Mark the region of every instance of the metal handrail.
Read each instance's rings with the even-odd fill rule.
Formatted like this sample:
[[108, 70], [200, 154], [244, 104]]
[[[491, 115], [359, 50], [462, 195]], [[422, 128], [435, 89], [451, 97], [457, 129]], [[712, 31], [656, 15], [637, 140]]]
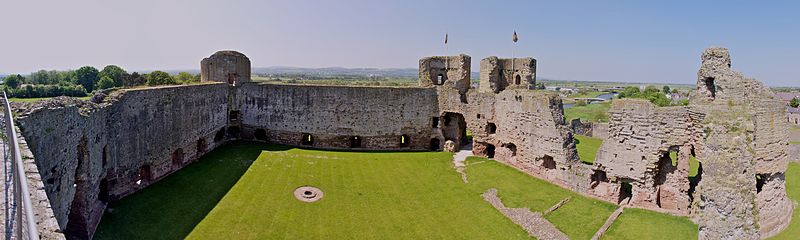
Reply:
[[[7, 144], [11, 146], [10, 149], [12, 159], [12, 176], [14, 180], [13, 192], [15, 205], [19, 208], [21, 206], [23, 211], [16, 210], [17, 220], [15, 226], [17, 233], [17, 239], [23, 239], [23, 228], [27, 228], [27, 239], [36, 240], [40, 239], [33, 212], [33, 208], [30, 197], [30, 192], [28, 186], [27, 178], [24, 171], [24, 167], [17, 139], [17, 134], [14, 125], [10, 102], [5, 92], [3, 92], [5, 107], [5, 116]], [[26, 221], [22, 226], [23, 221], [23, 213]]]

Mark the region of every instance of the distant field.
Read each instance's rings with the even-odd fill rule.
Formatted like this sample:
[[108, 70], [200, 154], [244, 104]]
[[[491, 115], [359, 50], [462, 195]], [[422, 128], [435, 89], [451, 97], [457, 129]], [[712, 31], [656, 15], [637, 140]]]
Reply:
[[578, 141], [576, 146], [579, 157], [582, 162], [590, 164], [594, 163], [596, 156], [596, 154], [602, 144], [603, 140], [599, 138], [595, 138], [581, 135], [574, 135], [575, 139]]
[[330, 85], [353, 86], [418, 86], [419, 84], [417, 79], [400, 78], [394, 79], [376, 79], [376, 80], [361, 78], [356, 78], [352, 79], [346, 78], [318, 79], [282, 79], [278, 80], [274, 78], [270, 78], [253, 76], [252, 81], [276, 84], [288, 84], [311, 85]]
[[605, 102], [593, 104], [588, 104], [584, 106], [574, 106], [570, 108], [564, 109], [565, 120], [569, 121], [579, 118], [583, 121], [594, 122], [608, 122], [608, 118], [607, 113], [610, 108], [610, 102]]
[[[49, 97], [47, 98], [10, 98], [11, 102], [34, 102], [49, 99], [53, 98], [54, 97]], [[91, 96], [87, 96], [85, 97], [75, 97], [82, 100], [87, 100], [91, 99]]]
[[[479, 196], [489, 188], [497, 188], [499, 196], [508, 207], [522, 207], [541, 212], [567, 197], [573, 198], [570, 202], [545, 217], [573, 239], [589, 239], [615, 209], [615, 205], [586, 197], [530, 176], [506, 165], [485, 158], [471, 157], [467, 160], [468, 185], [463, 182], [452, 166], [452, 154], [441, 152], [351, 152], [308, 150], [259, 143], [237, 142], [218, 148], [199, 161], [147, 188], [111, 205], [98, 229], [95, 239], [406, 239], [530, 239], [526, 232], [506, 218]], [[317, 186], [325, 192], [322, 200], [314, 203], [305, 203], [295, 200], [291, 190], [304, 185]], [[687, 231], [690, 220], [645, 211], [647, 220], [657, 224], [670, 224], [671, 229]], [[680, 239], [688, 233], [672, 231], [657, 231], [650, 234], [638, 232], [628, 238], [665, 236]], [[636, 222], [621, 223], [623, 229], [630, 224], [645, 224]], [[620, 236], [633, 233], [620, 231]]]

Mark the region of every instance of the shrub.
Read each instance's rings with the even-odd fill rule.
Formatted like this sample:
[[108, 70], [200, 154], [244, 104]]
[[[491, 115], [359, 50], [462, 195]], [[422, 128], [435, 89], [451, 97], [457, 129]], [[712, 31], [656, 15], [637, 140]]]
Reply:
[[8, 93], [10, 97], [23, 98], [35, 98], [52, 97], [61, 96], [82, 97], [87, 96], [87, 92], [82, 86], [73, 84], [64, 84], [60, 85], [26, 85], [22, 87], [15, 89], [7, 89]]

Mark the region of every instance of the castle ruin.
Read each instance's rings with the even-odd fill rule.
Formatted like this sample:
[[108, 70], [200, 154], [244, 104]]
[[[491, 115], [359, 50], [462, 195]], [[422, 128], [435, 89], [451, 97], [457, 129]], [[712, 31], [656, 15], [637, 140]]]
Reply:
[[[732, 70], [727, 49], [711, 48], [703, 53], [697, 88], [688, 106], [658, 107], [647, 101], [634, 99], [615, 100], [611, 109], [607, 136], [593, 165], [581, 163], [578, 158], [572, 131], [564, 117], [561, 99], [556, 93], [536, 90], [536, 60], [532, 58], [505, 59], [490, 57], [481, 60], [479, 89], [470, 88], [471, 57], [466, 55], [429, 57], [419, 60], [419, 87], [365, 87], [264, 84], [250, 81], [250, 60], [243, 54], [233, 51], [220, 51], [201, 61], [201, 84], [115, 90], [92, 102], [61, 98], [28, 105], [17, 105], [20, 128], [34, 159], [51, 213], [38, 215], [41, 224], [56, 221], [58, 228], [42, 235], [58, 236], [58, 230], [72, 238], [91, 238], [108, 202], [127, 196], [182, 168], [226, 141], [240, 139], [325, 149], [441, 150], [449, 140], [458, 147], [468, 143], [466, 130], [473, 132], [473, 153], [502, 162], [534, 176], [583, 194], [615, 203], [690, 217], [700, 225], [700, 239], [759, 239], [777, 234], [788, 225], [794, 208], [786, 195], [783, 173], [787, 166], [787, 137], [784, 108], [767, 87]], [[689, 161], [693, 157], [702, 164], [697, 177], [689, 178]]]

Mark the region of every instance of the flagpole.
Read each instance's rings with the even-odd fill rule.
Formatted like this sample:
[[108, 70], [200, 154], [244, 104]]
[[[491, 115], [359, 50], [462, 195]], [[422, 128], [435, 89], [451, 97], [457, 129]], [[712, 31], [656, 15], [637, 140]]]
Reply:
[[448, 34], [446, 33], [444, 44], [445, 50], [445, 58], [446, 64], [445, 69], [446, 73], [449, 69], [449, 58], [448, 53], [449, 55], [448, 46]]

